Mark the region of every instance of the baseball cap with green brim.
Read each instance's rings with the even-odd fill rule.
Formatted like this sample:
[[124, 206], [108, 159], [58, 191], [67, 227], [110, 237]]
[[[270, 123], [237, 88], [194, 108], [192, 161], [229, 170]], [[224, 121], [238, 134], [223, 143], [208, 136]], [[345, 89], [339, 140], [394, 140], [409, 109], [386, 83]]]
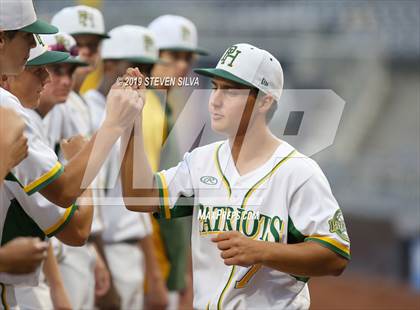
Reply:
[[89, 64], [85, 62], [80, 59], [77, 45], [76, 41], [72, 36], [68, 34], [63, 32], [58, 33], [53, 35], [45, 35], [39, 36], [44, 44], [47, 45], [47, 49], [50, 51], [70, 53], [70, 56], [62, 62], [65, 63], [73, 64], [77, 66], [88, 66]]
[[199, 68], [192, 70], [198, 74], [214, 78], [216, 77], [235, 82], [245, 86], [257, 88], [266, 94], [271, 94], [277, 102], [280, 98], [283, 87], [283, 70], [278, 60], [273, 55], [266, 51], [246, 43], [239, 43], [228, 48], [224, 53], [217, 64], [216, 68]]
[[62, 31], [73, 36], [76, 35], [95, 35], [103, 39], [109, 38], [109, 36], [105, 30], [105, 25], [103, 16], [100, 10], [89, 6], [81, 5], [66, 7], [62, 9], [53, 16], [51, 23], [56, 26]]
[[155, 43], [155, 38], [153, 33], [149, 30], [147, 28], [135, 25], [124, 25], [114, 28], [109, 32], [110, 38], [103, 41], [101, 52], [101, 58], [105, 60], [123, 60], [139, 64], [151, 64], [160, 63], [158, 48]]
[[209, 55], [209, 53], [208, 51], [204, 49], [199, 47], [193, 48], [183, 46], [179, 47], [177, 47], [173, 46], [175, 47], [160, 48], [161, 51], [165, 51], [184, 52], [189, 52], [205, 56]]
[[27, 26], [20, 29], [18, 30], [20, 31], [37, 34], [54, 34], [58, 32], [58, 28], [55, 27], [46, 22], [41, 20], [37, 20], [37, 21]]
[[35, 35], [37, 46], [30, 50], [30, 55], [26, 64], [26, 66], [38, 66], [52, 64], [56, 63], [60, 63], [64, 61], [69, 58], [70, 54], [69, 53], [54, 51], [49, 51], [48, 46], [44, 43], [39, 35]]
[[148, 27], [155, 35], [157, 44], [159, 50], [178, 51], [192, 52], [201, 55], [208, 55], [209, 53], [204, 49], [197, 46], [198, 40], [196, 27], [192, 21], [184, 17], [175, 15], [162, 15], [151, 22]]
[[255, 86], [240, 78], [222, 69], [212, 68], [197, 68], [197, 69], [192, 70], [198, 74], [212, 78], [218, 77], [226, 80], [230, 81], [249, 87], [255, 87]]
[[10, 31], [14, 30], [19, 31], [38, 34], [52, 34], [58, 32], [57, 28], [42, 20], [38, 20], [35, 12], [33, 4], [31, 0], [0, 0], [0, 30], [5, 31]]

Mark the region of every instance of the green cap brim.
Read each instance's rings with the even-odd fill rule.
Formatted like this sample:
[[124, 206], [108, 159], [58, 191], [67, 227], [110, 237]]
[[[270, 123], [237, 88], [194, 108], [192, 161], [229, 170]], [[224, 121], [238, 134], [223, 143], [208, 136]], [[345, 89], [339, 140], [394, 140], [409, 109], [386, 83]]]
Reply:
[[210, 55], [209, 54], [209, 52], [202, 48], [197, 47], [197, 48], [178, 47], [169, 47], [167, 48], [163, 48], [159, 50], [164, 51], [173, 51], [186, 52], [190, 52], [204, 56]]
[[63, 61], [61, 62], [64, 63], [72, 64], [83, 67], [89, 66], [89, 64], [81, 60], [75, 58], [71, 56], [69, 57]]
[[123, 58], [105, 58], [102, 60], [121, 60], [131, 62], [135, 64], [151, 64], [162, 63], [162, 61], [161, 60], [148, 57], [125, 57]]
[[217, 77], [230, 81], [238, 83], [242, 85], [255, 88], [255, 86], [248, 82], [222, 69], [212, 68], [196, 68], [198, 69], [193, 69], [194, 72], [198, 74], [213, 78]]
[[54, 34], [58, 32], [58, 28], [48, 23], [41, 20], [38, 20], [33, 23], [27, 26], [20, 29], [18, 30], [20, 31], [37, 34]]
[[79, 32], [75, 33], [68, 33], [72, 36], [79, 35], [95, 35], [101, 38], [102, 39], [109, 39], [110, 37], [109, 35], [105, 33], [103, 34], [94, 33], [88, 32]]
[[65, 60], [69, 58], [70, 54], [63, 52], [52, 51], [48, 51], [31, 60], [26, 63], [26, 66], [37, 66], [46, 65], [50, 64], [63, 62]]

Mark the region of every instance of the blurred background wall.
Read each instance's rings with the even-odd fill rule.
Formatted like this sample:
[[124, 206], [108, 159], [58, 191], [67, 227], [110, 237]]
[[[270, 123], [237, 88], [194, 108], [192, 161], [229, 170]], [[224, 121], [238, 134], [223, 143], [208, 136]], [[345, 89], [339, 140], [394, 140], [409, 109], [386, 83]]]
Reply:
[[[62, 7], [81, 3], [96, 6], [103, 11], [108, 30], [120, 24], [136, 24], [145, 26], [157, 16], [170, 13], [184, 16], [192, 20], [198, 28], [199, 44], [212, 52], [209, 57], [199, 59], [197, 66], [214, 66], [226, 47], [233, 43], [246, 42], [266, 49], [276, 56], [283, 65], [286, 89], [331, 89], [347, 102], [333, 145], [314, 156], [328, 177], [335, 195], [343, 210], [352, 242], [352, 262], [342, 278], [312, 279], [313, 308], [420, 308], [420, 205], [420, 167], [420, 1], [354, 1], [125, 1], [121, 0], [101, 1], [34, 0], [41, 17], [48, 19]], [[205, 80], [199, 87], [206, 88]]]

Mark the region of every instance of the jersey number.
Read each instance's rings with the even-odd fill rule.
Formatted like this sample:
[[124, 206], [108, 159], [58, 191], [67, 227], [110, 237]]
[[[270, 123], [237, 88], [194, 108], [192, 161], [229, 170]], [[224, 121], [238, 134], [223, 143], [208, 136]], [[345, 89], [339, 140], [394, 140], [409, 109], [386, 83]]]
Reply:
[[235, 288], [237, 289], [244, 288], [256, 273], [261, 269], [262, 265], [261, 264], [257, 264], [251, 266], [242, 278], [237, 281], [236, 280]]

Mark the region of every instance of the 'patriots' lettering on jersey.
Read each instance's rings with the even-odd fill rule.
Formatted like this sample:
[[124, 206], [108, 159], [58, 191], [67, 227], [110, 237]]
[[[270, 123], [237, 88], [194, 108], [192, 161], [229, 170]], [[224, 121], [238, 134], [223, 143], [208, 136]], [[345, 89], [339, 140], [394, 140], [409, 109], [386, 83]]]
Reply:
[[250, 238], [273, 242], [281, 242], [284, 235], [284, 221], [278, 216], [268, 216], [257, 211], [247, 210], [240, 208], [235, 208], [228, 206], [205, 206], [200, 204], [198, 213], [199, 229], [200, 235], [214, 234], [229, 231], [238, 231]]

